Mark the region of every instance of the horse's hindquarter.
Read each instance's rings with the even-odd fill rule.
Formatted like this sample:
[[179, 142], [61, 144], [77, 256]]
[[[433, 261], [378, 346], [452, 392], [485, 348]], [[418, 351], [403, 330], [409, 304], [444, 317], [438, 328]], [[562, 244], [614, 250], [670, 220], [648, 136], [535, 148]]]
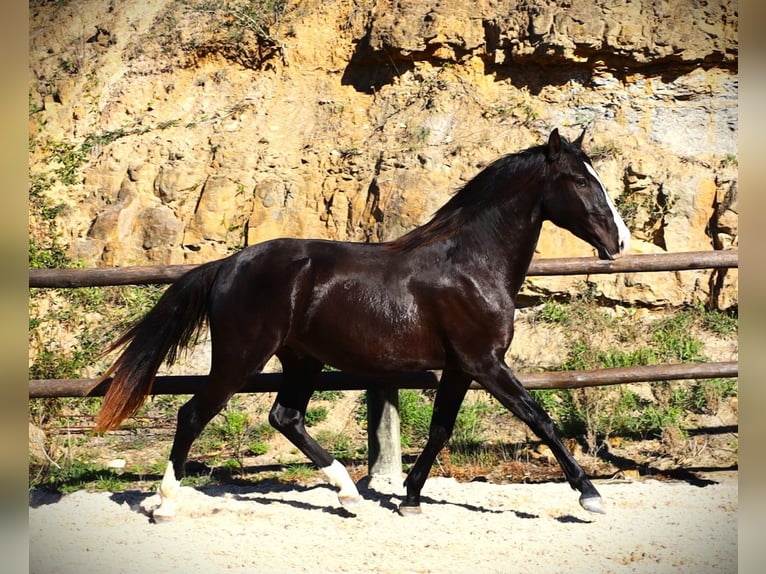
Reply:
[[228, 258], [221, 267], [209, 299], [209, 319], [212, 338], [220, 343], [218, 347], [232, 347], [232, 353], [241, 346], [249, 347], [256, 345], [256, 341], [270, 339], [266, 344], [273, 346], [280, 344], [289, 333], [297, 308], [306, 297], [308, 287], [307, 276], [310, 266], [306, 240], [278, 239], [254, 245]]

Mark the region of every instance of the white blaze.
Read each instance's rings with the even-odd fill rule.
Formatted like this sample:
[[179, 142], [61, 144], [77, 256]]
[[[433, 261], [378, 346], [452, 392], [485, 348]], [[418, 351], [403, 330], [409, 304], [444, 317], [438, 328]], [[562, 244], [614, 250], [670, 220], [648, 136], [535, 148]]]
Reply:
[[615, 223], [618, 229], [618, 234], [621, 253], [628, 250], [630, 243], [630, 232], [616, 209], [613, 202], [607, 192], [603, 183], [594, 168], [587, 162], [583, 162], [587, 171], [594, 177], [599, 184], [610, 209]]

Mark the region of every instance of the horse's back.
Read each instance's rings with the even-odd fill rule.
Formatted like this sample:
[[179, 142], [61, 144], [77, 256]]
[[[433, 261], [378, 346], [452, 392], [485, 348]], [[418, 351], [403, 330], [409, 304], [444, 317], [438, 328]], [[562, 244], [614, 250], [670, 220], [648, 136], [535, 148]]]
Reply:
[[210, 299], [210, 322], [232, 319], [251, 321], [265, 317], [275, 320], [281, 317], [292, 322], [310, 313], [329, 291], [337, 291], [339, 284], [341, 296], [351, 286], [360, 290], [379, 289], [385, 274], [385, 264], [381, 260], [381, 245], [322, 240], [285, 238], [271, 240], [248, 247], [224, 260], [220, 268]]
[[443, 353], [433, 333], [433, 314], [427, 307], [429, 303], [412, 286], [417, 274], [412, 258], [388, 250], [384, 245], [320, 240], [276, 239], [247, 248], [230, 258], [220, 271], [211, 309], [211, 328], [218, 324], [220, 331], [229, 331], [228, 322], [233, 322], [252, 339], [268, 332], [284, 339], [282, 343], [340, 368], [359, 371], [418, 370], [442, 361]]

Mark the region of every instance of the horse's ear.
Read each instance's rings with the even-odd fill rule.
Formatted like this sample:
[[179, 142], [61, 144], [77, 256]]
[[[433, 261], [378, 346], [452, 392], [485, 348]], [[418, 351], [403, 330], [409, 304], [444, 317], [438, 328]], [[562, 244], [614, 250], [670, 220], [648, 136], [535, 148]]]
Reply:
[[554, 160], [558, 158], [560, 152], [562, 147], [562, 142], [557, 127], [550, 134], [547, 146], [548, 150], [548, 157], [550, 160]]
[[574, 139], [573, 145], [577, 147], [578, 149], [582, 149], [582, 145], [584, 140], [584, 138], [588, 126], [586, 125], [583, 129], [581, 133], [575, 141]]

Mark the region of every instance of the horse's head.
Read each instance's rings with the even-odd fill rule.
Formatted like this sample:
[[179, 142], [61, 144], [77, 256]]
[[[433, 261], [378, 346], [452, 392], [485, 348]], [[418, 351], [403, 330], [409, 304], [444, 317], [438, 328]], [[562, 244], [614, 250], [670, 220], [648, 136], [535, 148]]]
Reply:
[[630, 233], [606, 191], [590, 160], [581, 148], [585, 131], [572, 143], [568, 142], [554, 129], [550, 136], [545, 150], [548, 168], [548, 176], [543, 199], [543, 216], [558, 226], [568, 230], [596, 248], [601, 259], [614, 259], [621, 256], [629, 247]]

